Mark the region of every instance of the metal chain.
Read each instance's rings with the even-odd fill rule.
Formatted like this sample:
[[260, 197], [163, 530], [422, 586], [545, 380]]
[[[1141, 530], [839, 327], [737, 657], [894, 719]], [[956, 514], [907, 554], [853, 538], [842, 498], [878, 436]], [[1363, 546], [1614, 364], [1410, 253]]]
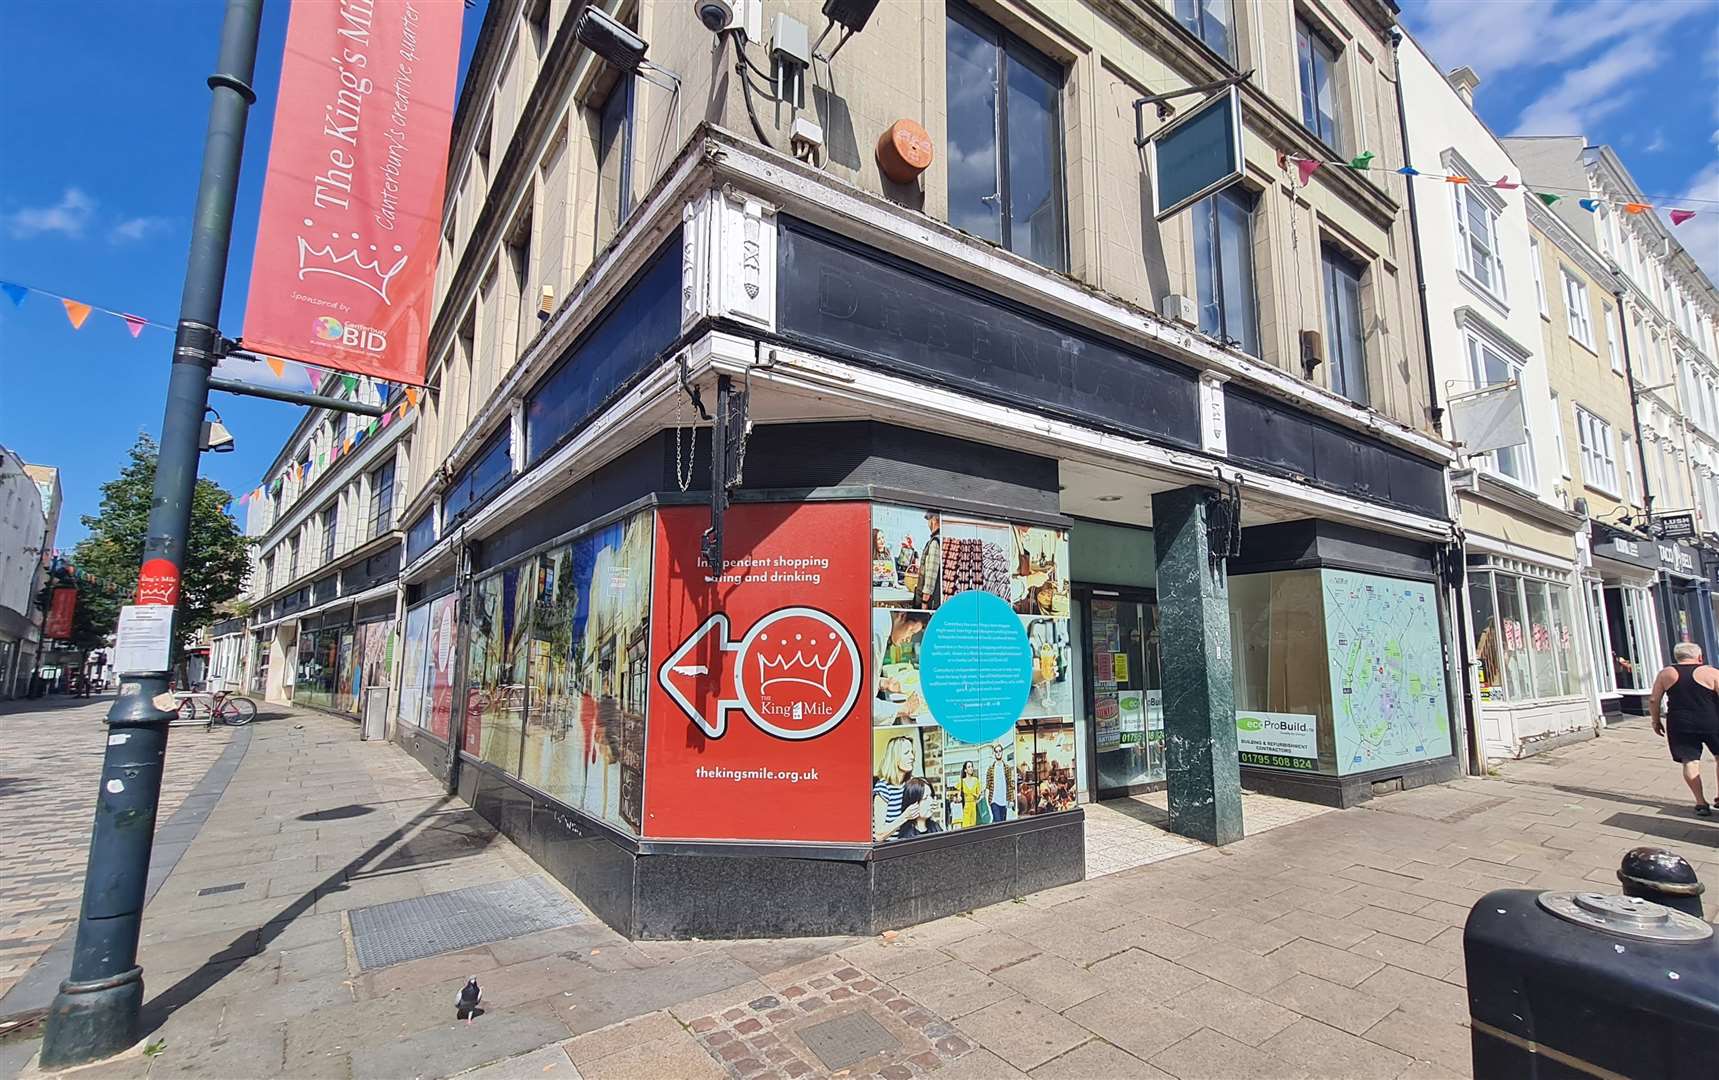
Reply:
[[681, 493], [688, 492], [693, 476], [693, 457], [696, 452], [696, 435], [690, 440], [692, 444], [688, 453], [684, 455], [686, 460], [684, 474], [682, 468], [682, 421], [684, 417], [685, 401], [688, 392], [685, 386], [677, 387], [675, 413], [673, 419], [675, 434], [675, 454], [674, 461], [677, 484]]

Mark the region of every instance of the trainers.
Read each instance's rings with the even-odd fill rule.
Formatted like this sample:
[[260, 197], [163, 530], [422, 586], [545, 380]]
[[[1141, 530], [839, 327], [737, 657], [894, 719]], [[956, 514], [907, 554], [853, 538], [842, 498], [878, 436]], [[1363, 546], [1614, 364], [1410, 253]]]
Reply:
[[1695, 806], [1695, 814], [1700, 817], [1706, 818], [1712, 816], [1714, 809], [1705, 803]]

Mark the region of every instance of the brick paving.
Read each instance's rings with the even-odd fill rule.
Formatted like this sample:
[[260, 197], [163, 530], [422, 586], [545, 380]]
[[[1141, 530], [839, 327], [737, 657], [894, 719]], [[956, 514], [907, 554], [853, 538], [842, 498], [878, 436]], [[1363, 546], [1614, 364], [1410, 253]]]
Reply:
[[[1708, 882], [1719, 882], [1719, 826], [1692, 818], [1675, 768], [1641, 721], [1608, 730], [1601, 739], [1502, 767], [1500, 774], [1381, 798], [1364, 807], [1284, 824], [1220, 850], [1203, 849], [872, 939], [628, 942], [593, 920], [363, 973], [355, 964], [346, 912], [356, 907], [541, 872], [392, 745], [359, 742], [350, 722], [303, 715], [257, 726], [237, 776], [149, 910], [144, 952], [157, 1057], [132, 1054], [72, 1076], [405, 1077], [770, 1080], [831, 1075], [859, 1080], [1134, 1077], [1442, 1078], [1470, 1072], [1460, 928], [1471, 905], [1490, 888], [1608, 886], [1622, 850], [1649, 841], [1684, 852]], [[486, 1013], [470, 1026], [453, 1022], [453, 995], [469, 974], [481, 979]], [[243, 882], [240, 889], [199, 897], [201, 888]]]
[[[103, 723], [112, 697], [81, 699], [50, 697], [41, 700], [0, 703], [0, 819], [6, 823], [6, 842], [0, 845], [0, 997], [7, 992], [77, 919], [93, 812], [105, 746], [106, 729]], [[233, 732], [228, 729], [181, 728], [170, 736], [158, 821], [165, 822], [225, 748]]]

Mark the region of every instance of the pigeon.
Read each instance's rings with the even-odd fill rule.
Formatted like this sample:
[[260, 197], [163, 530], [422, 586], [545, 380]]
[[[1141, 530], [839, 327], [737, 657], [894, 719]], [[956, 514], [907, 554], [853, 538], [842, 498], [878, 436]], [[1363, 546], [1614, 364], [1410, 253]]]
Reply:
[[481, 989], [475, 977], [470, 977], [456, 997], [456, 1019], [463, 1020], [469, 1025], [478, 1011], [478, 1005], [481, 999]]

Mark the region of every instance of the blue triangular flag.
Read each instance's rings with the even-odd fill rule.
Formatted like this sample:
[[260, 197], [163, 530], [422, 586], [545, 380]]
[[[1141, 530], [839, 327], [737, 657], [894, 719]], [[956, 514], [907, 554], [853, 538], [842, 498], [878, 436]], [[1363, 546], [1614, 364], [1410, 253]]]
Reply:
[[1419, 170], [1410, 165], [1406, 165], [1396, 170], [1398, 174], [1409, 176], [1416, 176], [1420, 175]]
[[29, 291], [26, 287], [8, 282], [0, 282], [0, 289], [17, 307], [21, 307]]
[[1579, 206], [1591, 213], [1597, 212], [1601, 204], [1600, 200], [1592, 198], [1584, 198], [1578, 200]]

